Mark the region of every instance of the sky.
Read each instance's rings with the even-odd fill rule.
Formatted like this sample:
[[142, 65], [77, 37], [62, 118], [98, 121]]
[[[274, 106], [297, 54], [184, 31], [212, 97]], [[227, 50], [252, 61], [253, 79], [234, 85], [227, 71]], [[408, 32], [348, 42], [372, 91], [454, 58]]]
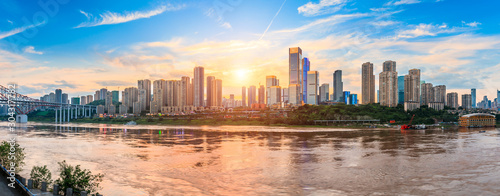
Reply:
[[438, 85], [447, 85], [447, 92], [470, 93], [471, 88], [478, 88], [478, 102], [485, 94], [491, 99], [496, 98], [496, 90], [500, 85], [500, 15], [497, 9], [500, 5], [500, 1], [430, 0], [313, 0], [309, 1], [289, 0], [176, 0], [127, 1], [119, 0], [97, 1], [55, 0], [35, 1], [1, 0], [0, 5], [0, 66], [3, 70], [0, 83], [17, 82], [20, 92], [36, 98], [60, 88], [71, 97], [92, 94], [98, 89], [105, 87], [111, 91], [137, 85], [138, 79], [180, 79], [182, 75], [192, 77], [194, 66], [205, 66], [205, 76], [214, 76], [223, 80], [223, 97], [232, 94], [240, 98], [242, 86], [265, 84], [265, 75], [277, 75], [282, 87], [288, 86], [288, 47], [302, 47], [304, 57], [308, 57], [311, 62], [311, 70], [319, 71], [320, 84], [329, 83], [331, 87], [334, 70], [343, 70], [344, 90], [360, 94], [361, 84], [361, 65], [365, 62], [373, 62], [377, 88], [383, 61], [392, 60], [397, 61], [397, 71], [400, 76], [407, 74], [409, 69], [421, 69], [421, 80]]

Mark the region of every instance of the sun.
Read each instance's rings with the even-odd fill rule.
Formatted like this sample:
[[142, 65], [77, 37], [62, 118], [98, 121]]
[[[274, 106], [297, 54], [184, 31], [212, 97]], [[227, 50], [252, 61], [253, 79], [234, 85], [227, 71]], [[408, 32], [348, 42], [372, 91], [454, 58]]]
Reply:
[[244, 69], [239, 69], [241, 70], [236, 70], [235, 72], [235, 76], [236, 76], [238, 80], [242, 81], [246, 80], [247, 76], [248, 78], [249, 71]]

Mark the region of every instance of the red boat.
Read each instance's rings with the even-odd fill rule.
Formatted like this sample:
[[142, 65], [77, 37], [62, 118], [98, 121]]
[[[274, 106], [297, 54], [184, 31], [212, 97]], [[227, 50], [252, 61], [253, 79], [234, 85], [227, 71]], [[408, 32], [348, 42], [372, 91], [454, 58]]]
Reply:
[[404, 130], [413, 129], [412, 122], [414, 118], [415, 115], [413, 115], [408, 125], [406, 125], [406, 124], [401, 126], [401, 130]]

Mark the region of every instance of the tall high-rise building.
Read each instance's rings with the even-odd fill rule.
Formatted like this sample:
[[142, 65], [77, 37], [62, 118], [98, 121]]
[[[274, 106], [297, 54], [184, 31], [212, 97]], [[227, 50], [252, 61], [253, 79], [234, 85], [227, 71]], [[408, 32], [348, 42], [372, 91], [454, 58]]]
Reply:
[[246, 107], [247, 106], [246, 91], [247, 91], [245, 86], [243, 86], [242, 89], [242, 107]]
[[193, 91], [192, 90], [191, 80], [190, 78], [186, 76], [182, 76], [181, 79], [183, 85], [184, 85], [183, 89], [184, 88], [186, 92], [185, 93], [185, 105], [191, 106], [193, 101], [192, 94]]
[[256, 100], [256, 86], [249, 86], [248, 91], [248, 106], [250, 107], [253, 105], [251, 104], [257, 103]]
[[383, 106], [396, 107], [398, 103], [398, 94], [397, 85], [398, 81], [397, 79], [396, 62], [392, 61], [387, 61], [383, 63], [383, 69], [384, 71], [379, 74], [379, 82], [380, 100], [380, 104]]
[[101, 90], [100, 88], [100, 100], [105, 100], [107, 95], [107, 91], [108, 92], [106, 88], [102, 88]]
[[272, 86], [269, 91], [270, 97], [268, 104], [268, 105], [272, 106], [273, 105], [281, 105], [281, 92], [282, 90], [280, 86]]
[[112, 92], [110, 92], [106, 91], [105, 104], [105, 108], [108, 108], [111, 104], [112, 106]]
[[398, 104], [404, 104], [405, 98], [405, 94], [404, 90], [405, 86], [405, 76], [398, 76]]
[[261, 104], [265, 104], [265, 89], [264, 85], [260, 85], [260, 86], [258, 90], [258, 103]]
[[472, 109], [472, 98], [471, 94], [463, 94], [462, 97], [462, 108], [466, 110]]
[[134, 103], [138, 101], [139, 91], [138, 93], [138, 88], [134, 87], [127, 87], [129, 88], [125, 88], [123, 92], [122, 90], [122, 104], [128, 107], [128, 108], [132, 108]]
[[300, 47], [292, 47], [294, 48], [289, 48], [289, 103], [294, 105], [298, 105], [302, 104], [303, 100], [303, 66], [302, 51]]
[[289, 92], [288, 88], [282, 88], [282, 92], [281, 96], [282, 94], [282, 99], [281, 99], [283, 103], [287, 104], [288, 102], [289, 104], [289, 98], [288, 94]]
[[[162, 80], [155, 80], [153, 83], [153, 99], [151, 103], [150, 109], [150, 113], [154, 114], [159, 113], [161, 112], [161, 108], [162, 106], [166, 106], [167, 100], [166, 102], [167, 94], [167, 85], [165, 80], [161, 79]], [[124, 99], [124, 97], [121, 98]]]
[[93, 96], [91, 95], [87, 95], [87, 104], [93, 102], [94, 100], [93, 101]]
[[266, 101], [267, 105], [270, 105], [270, 100], [271, 98], [270, 93], [269, 91], [272, 86], [277, 86], [279, 85], [276, 76], [266, 76]]
[[87, 96], [81, 96], [80, 99], [80, 104], [82, 105], [86, 105], [87, 103]]
[[433, 84], [431, 83], [424, 83], [422, 84], [421, 85], [421, 104], [429, 106], [431, 102], [434, 102], [434, 95]]
[[373, 73], [373, 63], [367, 62], [362, 64], [362, 103], [365, 104], [371, 103], [375, 103], [375, 76]]
[[357, 105], [358, 103], [357, 94], [350, 94], [349, 97], [349, 105]]
[[420, 108], [420, 70], [418, 69], [411, 69], [410, 71], [409, 69], [409, 74], [404, 76], [404, 88], [405, 106], [405, 110], [413, 110], [419, 108]]
[[113, 91], [112, 92], [112, 101], [115, 102], [119, 102], [119, 91], [115, 90]]
[[146, 110], [146, 108], [150, 108], [151, 94], [151, 81], [147, 79], [143, 79], [145, 80], [138, 80], [138, 90], [140, 91], [142, 89], [146, 90], [145, 95], [146, 96], [145, 101], [146, 102], [142, 104], [143, 107], [145, 103], [145, 108], [143, 108], [141, 107], [142, 110]]
[[221, 79], [217, 79], [214, 81], [215, 85], [214, 95], [215, 101], [215, 106], [222, 107], [222, 81]]
[[497, 107], [500, 103], [500, 90], [497, 90]]
[[214, 80], [215, 82], [215, 77], [213, 76], [207, 76], [206, 80], [207, 84], [207, 107], [215, 106], [215, 101], [214, 97], [215, 97], [214, 93], [215, 91], [214, 84], [215, 86]]
[[433, 88], [434, 96], [434, 102], [445, 103], [446, 103], [446, 86], [444, 85], [438, 85]]
[[342, 98], [343, 98], [342, 102], [348, 105], [351, 103], [350, 97], [351, 99], [350, 92], [351, 91], [344, 91], [343, 94]]
[[306, 102], [307, 104], [316, 105], [318, 104], [318, 93], [319, 73], [316, 71], [308, 71], [307, 76], [307, 97]]
[[199, 66], [194, 68], [194, 81], [193, 86], [194, 90], [193, 94], [194, 100], [193, 105], [197, 107], [201, 107], [203, 106], [204, 98], [204, 68]]
[[100, 97], [101, 99], [100, 92], [98, 89], [97, 91], [95, 91], [94, 97], [94, 101], [101, 100]]
[[476, 88], [472, 88], [471, 91], [471, 98], [472, 108], [477, 108], [476, 102], [477, 104], [476, 95]]
[[302, 94], [303, 96], [302, 101], [303, 99], [305, 103], [306, 102], [308, 94], [307, 90], [308, 86], [307, 78], [308, 72], [309, 70], [310, 72], [310, 62], [308, 58], [304, 57], [302, 60], [303, 69], [303, 73], [302, 77], [303, 79], [302, 86], [303, 90]]
[[396, 62], [394, 61], [388, 60], [390, 61], [385, 61], [383, 64], [383, 72], [390, 71], [394, 71], [395, 73], [397, 69], [396, 68]]
[[72, 97], [71, 100], [71, 104], [74, 105], [80, 105], [80, 97]]
[[68, 94], [67, 93], [63, 93], [61, 97], [62, 97], [61, 102], [62, 103], [66, 104], [69, 103], [68, 96]]
[[328, 101], [330, 97], [329, 90], [329, 84], [327, 83], [325, 83], [321, 85], [319, 89], [319, 103], [327, 102]]
[[338, 102], [343, 102], [342, 98], [343, 96], [343, 89], [342, 74], [342, 70], [336, 70], [333, 74], [333, 96], [334, 100], [331, 101]]
[[458, 93], [454, 92], [452, 92], [447, 94], [447, 104], [445, 104], [449, 107], [456, 109], [458, 109]]
[[[146, 108], [147, 100], [147, 90], [145, 89], [138, 89], [138, 101], [137, 101], [139, 104], [140, 110], [139, 108], [140, 112], [146, 111], [147, 107]], [[110, 91], [109, 93], [111, 93]]]
[[55, 92], [55, 102], [58, 103], [62, 103], [62, 90], [60, 89], [56, 89]]

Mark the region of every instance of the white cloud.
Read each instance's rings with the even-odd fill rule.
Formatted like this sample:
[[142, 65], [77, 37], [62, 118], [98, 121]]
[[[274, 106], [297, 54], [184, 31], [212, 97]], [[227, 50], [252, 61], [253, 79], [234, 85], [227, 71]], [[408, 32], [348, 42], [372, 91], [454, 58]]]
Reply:
[[463, 24], [470, 27], [477, 27], [483, 23], [476, 22], [476, 21], [468, 23], [467, 23], [464, 21], [462, 21], [462, 25]]
[[29, 46], [25, 48], [24, 47], [24, 52], [26, 53], [37, 54], [42, 55], [43, 53], [44, 52], [36, 51], [35, 50], [34, 46]]
[[232, 27], [230, 23], [229, 22], [225, 22], [221, 24], [221, 27], [223, 27], [227, 29], [231, 29]]
[[435, 36], [439, 34], [446, 33], [453, 33], [467, 30], [467, 28], [459, 28], [455, 27], [449, 28], [447, 24], [444, 23], [440, 25], [426, 24], [421, 23], [419, 25], [412, 27], [412, 29], [403, 30], [398, 33], [397, 37], [400, 38], [413, 38], [423, 36]]
[[80, 10], [80, 14], [81, 13], [86, 16], [87, 20], [88, 21], [84, 22], [74, 28], [88, 27], [92, 27], [97, 26], [123, 23], [139, 19], [145, 18], [149, 18], [163, 13], [167, 11], [175, 11], [183, 8], [184, 5], [177, 6], [169, 5], [166, 6], [160, 6], [152, 10], [146, 11], [140, 11], [120, 13], [110, 12], [108, 11], [99, 15], [98, 17], [94, 17], [93, 15]]
[[28, 29], [34, 28], [36, 27], [44, 24], [44, 22], [39, 24], [34, 25], [30, 25], [22, 27], [16, 28], [12, 30], [5, 32], [0, 32], [0, 39], [2, 39], [16, 34], [21, 33]]
[[400, 22], [389, 20], [385, 21], [376, 21], [369, 23], [375, 26], [383, 27], [388, 26], [399, 24]]
[[13, 21], [9, 20], [6, 21], [12, 25], [14, 24]]
[[299, 14], [303, 14], [305, 16], [313, 16], [332, 13], [337, 11], [344, 7], [347, 1], [348, 0], [320, 0], [320, 2], [319, 3], [315, 3], [309, 2], [307, 4], [303, 5], [298, 8], [298, 12]]
[[422, 1], [418, 0], [401, 0], [397, 1], [391, 1], [385, 4], [385, 6], [392, 6], [390, 5], [396, 6], [400, 5], [413, 4], [419, 3]]

